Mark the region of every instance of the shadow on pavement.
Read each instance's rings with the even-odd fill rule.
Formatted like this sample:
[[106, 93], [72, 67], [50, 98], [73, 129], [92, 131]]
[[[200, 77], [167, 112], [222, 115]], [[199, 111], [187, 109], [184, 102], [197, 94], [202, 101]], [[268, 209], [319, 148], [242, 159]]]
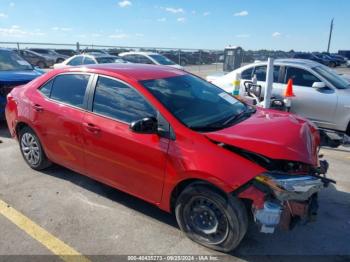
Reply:
[[41, 172], [51, 176], [69, 181], [85, 189], [123, 205], [145, 215], [146, 215], [174, 227], [177, 227], [177, 223], [175, 217], [168, 213], [163, 211], [157, 207], [149, 203], [128, 194], [94, 180], [88, 177], [79, 174], [58, 165], [55, 165]]
[[11, 138], [10, 132], [9, 132], [6, 121], [1, 121], [0, 119], [0, 141], [2, 137], [3, 138]]
[[[257, 227], [253, 225], [249, 229], [246, 236], [236, 250], [230, 254], [231, 256], [253, 262], [264, 261], [292, 261], [296, 259], [303, 262], [302, 256], [308, 256], [309, 261], [334, 261], [333, 258], [337, 257], [336, 261], [349, 261], [350, 251], [350, 194], [345, 192], [338, 191], [332, 184], [328, 188], [321, 192], [319, 198], [320, 204], [318, 220], [316, 222], [303, 225], [297, 225], [291, 232], [278, 230], [273, 234], [265, 234], [259, 233]], [[67, 180], [90, 191], [105, 197], [145, 215], [174, 227], [178, 228], [175, 217], [165, 212], [150, 204], [130, 195], [59, 166], [57, 165], [43, 172], [54, 177]]]

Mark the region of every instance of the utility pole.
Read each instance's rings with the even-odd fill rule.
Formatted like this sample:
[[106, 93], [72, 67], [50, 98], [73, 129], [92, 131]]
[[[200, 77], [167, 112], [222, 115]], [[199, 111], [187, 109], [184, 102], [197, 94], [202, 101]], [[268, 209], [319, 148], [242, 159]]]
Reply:
[[329, 53], [331, 41], [333, 28], [333, 24], [334, 18], [332, 18], [330, 28], [329, 38], [328, 43], [327, 53]]

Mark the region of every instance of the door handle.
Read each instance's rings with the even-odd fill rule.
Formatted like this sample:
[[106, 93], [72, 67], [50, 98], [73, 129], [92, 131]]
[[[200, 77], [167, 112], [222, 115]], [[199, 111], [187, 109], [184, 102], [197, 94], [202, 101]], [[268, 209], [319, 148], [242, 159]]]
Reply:
[[43, 107], [37, 104], [35, 104], [34, 106], [33, 104], [33, 109], [38, 112], [42, 112], [44, 110]]
[[91, 123], [85, 123], [83, 124], [86, 130], [95, 134], [99, 133], [102, 130], [99, 127]]

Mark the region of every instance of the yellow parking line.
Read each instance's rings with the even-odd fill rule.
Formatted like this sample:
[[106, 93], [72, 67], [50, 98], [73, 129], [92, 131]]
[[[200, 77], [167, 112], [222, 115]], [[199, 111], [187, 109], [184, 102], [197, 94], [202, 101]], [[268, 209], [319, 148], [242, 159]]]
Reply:
[[69, 262], [77, 261], [82, 262], [89, 262], [90, 260], [57, 238], [22, 214], [0, 199], [0, 213], [25, 232], [33, 238], [42, 244], [47, 248], [53, 253], [61, 257], [64, 261]]

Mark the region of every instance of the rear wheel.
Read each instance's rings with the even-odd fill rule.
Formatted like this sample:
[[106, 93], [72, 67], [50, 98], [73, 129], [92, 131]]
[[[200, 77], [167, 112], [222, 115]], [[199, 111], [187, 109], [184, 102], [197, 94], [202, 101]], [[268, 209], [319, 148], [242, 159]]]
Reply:
[[41, 170], [46, 168], [50, 166], [52, 164], [51, 163], [47, 158], [44, 152], [41, 144], [39, 139], [32, 129], [29, 128], [29, 127], [25, 127], [20, 130], [19, 135], [19, 140], [21, 152], [23, 157], [27, 163], [30, 167], [36, 170]]
[[331, 68], [335, 68], [336, 67], [336, 63], [334, 62], [330, 62], [330, 64], [329, 64]]
[[239, 199], [232, 197], [228, 197], [228, 199], [205, 185], [189, 185], [180, 195], [177, 200], [175, 210], [176, 218], [181, 230], [185, 232], [190, 239], [200, 244], [213, 249], [224, 252], [228, 252], [236, 248], [246, 233], [248, 221], [245, 207]]

